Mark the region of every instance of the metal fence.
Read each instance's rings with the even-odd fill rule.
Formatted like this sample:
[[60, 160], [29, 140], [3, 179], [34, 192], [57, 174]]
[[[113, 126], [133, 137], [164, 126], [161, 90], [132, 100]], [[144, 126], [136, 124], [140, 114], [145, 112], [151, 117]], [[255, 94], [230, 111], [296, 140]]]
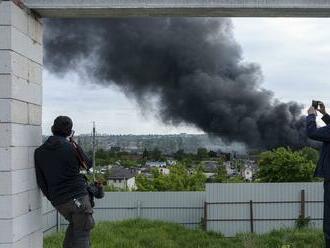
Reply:
[[321, 229], [323, 217], [323, 188], [322, 183], [254, 183], [244, 184], [208, 184], [206, 188], [205, 219], [207, 230], [211, 231], [220, 232], [227, 236], [234, 236], [238, 233], [250, 232], [265, 233], [275, 229], [294, 227], [300, 215], [302, 218], [309, 217], [311, 226]]
[[42, 199], [42, 217], [43, 231], [44, 235], [52, 234], [53, 233], [58, 231], [60, 226], [59, 217], [58, 213], [51, 204], [44, 196]]
[[[95, 221], [118, 221], [128, 219], [140, 218], [178, 223], [190, 228], [198, 228], [202, 223], [207, 231], [221, 232], [226, 236], [233, 236], [241, 232], [251, 232], [262, 233], [285, 227], [293, 227], [299, 216], [310, 218], [312, 227], [321, 228], [323, 215], [323, 188], [322, 183], [245, 183], [241, 184], [207, 184], [205, 192], [107, 192], [104, 198], [96, 201], [94, 212]], [[43, 204], [43, 228], [45, 235], [54, 232], [67, 225], [67, 221], [60, 217], [57, 212], [45, 198]]]

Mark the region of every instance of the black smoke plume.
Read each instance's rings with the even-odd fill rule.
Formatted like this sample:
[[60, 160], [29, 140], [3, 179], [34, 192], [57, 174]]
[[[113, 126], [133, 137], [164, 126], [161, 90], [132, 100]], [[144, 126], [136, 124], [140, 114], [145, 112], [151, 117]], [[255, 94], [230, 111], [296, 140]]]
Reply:
[[224, 141], [231, 142], [235, 141], [243, 142], [251, 148], [271, 148], [279, 146], [301, 147], [307, 142], [304, 133], [304, 122], [301, 116], [302, 106], [294, 102], [284, 103], [280, 102], [273, 97], [273, 93], [261, 87], [262, 77], [259, 65], [243, 62], [241, 49], [232, 34], [232, 24], [229, 19], [209, 18], [127, 18], [123, 19], [86, 19], [46, 20], [45, 45], [45, 66], [50, 72], [60, 75], [74, 71], [82, 74], [82, 78], [90, 80], [94, 83], [105, 85], [114, 84], [120, 87], [128, 96], [132, 96], [143, 106], [149, 103], [150, 96], [157, 96], [159, 115], [165, 123], [172, 124], [186, 123], [194, 125], [207, 133], [221, 137]]

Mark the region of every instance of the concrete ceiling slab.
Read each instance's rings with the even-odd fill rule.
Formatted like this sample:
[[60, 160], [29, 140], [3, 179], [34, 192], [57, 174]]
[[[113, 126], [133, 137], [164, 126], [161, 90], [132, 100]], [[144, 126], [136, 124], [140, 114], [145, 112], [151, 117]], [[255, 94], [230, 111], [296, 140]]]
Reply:
[[115, 17], [138, 16], [207, 16], [211, 17], [215, 16], [224, 17], [330, 17], [330, 1], [324, 0], [252, 0], [23, 0], [24, 4], [38, 13], [43, 17], [65, 18], [88, 17]]

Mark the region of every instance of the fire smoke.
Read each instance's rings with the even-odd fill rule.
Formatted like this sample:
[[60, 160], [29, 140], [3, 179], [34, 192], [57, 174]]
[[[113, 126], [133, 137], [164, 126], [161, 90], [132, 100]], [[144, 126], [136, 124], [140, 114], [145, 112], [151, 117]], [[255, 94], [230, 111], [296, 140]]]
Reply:
[[142, 107], [149, 103], [150, 96], [158, 96], [158, 114], [165, 123], [174, 125], [182, 123], [192, 124], [209, 134], [215, 135], [227, 142], [242, 142], [251, 148], [271, 148], [279, 146], [299, 147], [305, 145], [304, 121], [301, 115], [302, 106], [294, 102], [284, 103], [275, 99], [272, 92], [262, 88], [262, 72], [257, 64], [243, 62], [241, 49], [233, 36], [231, 19], [213, 18], [118, 18], [116, 19], [87, 19], [46, 20], [45, 31], [45, 66], [52, 73], [59, 75], [71, 72], [78, 72], [86, 80], [106, 86], [112, 84], [119, 86], [128, 96], [133, 96]]

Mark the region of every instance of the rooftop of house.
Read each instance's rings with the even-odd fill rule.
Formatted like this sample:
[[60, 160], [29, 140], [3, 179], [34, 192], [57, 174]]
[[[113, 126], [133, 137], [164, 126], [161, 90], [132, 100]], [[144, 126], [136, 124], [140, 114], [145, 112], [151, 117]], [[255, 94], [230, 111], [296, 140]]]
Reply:
[[132, 169], [120, 167], [115, 167], [110, 170], [110, 176], [107, 178], [111, 180], [114, 179], [129, 179], [135, 177], [138, 173], [136, 169]]

